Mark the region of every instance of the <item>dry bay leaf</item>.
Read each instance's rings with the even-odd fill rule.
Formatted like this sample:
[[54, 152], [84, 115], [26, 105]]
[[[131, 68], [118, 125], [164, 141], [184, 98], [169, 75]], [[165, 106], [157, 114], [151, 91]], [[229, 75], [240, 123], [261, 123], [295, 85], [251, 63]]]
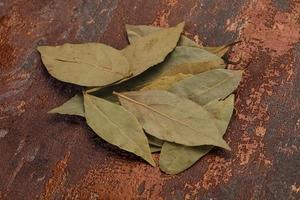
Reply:
[[147, 134], [145, 135], [147, 135], [148, 143], [153, 146], [162, 147], [162, 146], [164, 142], [164, 141], [161, 140], [151, 135]]
[[[123, 84], [134, 90], [139, 90], [147, 85], [151, 84], [152, 82], [159, 81], [162, 77], [167, 76], [171, 76], [179, 74], [179, 73], [184, 74], [197, 74], [203, 72], [207, 70], [218, 68], [224, 68], [225, 66], [224, 62], [222, 59], [215, 55], [205, 51], [198, 48], [188, 47], [176, 47], [174, 51], [166, 58], [164, 62], [154, 67], [149, 69], [140, 75], [124, 83]], [[122, 87], [122, 84], [119, 85]]]
[[[165, 28], [153, 26], [141, 25], [128, 25], [127, 23], [126, 28], [129, 42], [132, 43], [137, 39], [141, 37], [144, 37], [160, 30], [167, 29]], [[187, 37], [183, 35], [182, 34], [179, 40], [178, 45], [179, 46], [184, 46], [197, 47], [201, 46], [195, 42]]]
[[78, 95], [76, 95], [60, 106], [55, 108], [48, 112], [49, 113], [55, 113], [71, 115], [76, 115], [84, 117], [84, 110], [83, 99], [82, 95], [76, 94]]
[[[149, 84], [158, 80], [164, 76], [171, 76], [175, 75], [179, 73], [186, 74], [197, 74], [203, 72], [207, 70], [218, 68], [224, 68], [225, 64], [223, 60], [217, 56], [204, 50], [198, 48], [181, 46], [183, 47], [176, 47], [174, 51], [170, 53], [166, 59], [161, 63], [154, 67], [149, 69], [143, 73], [136, 77], [132, 78], [124, 83], [117, 85], [115, 90], [122, 91], [122, 89], [117, 89], [122, 87], [122, 85], [126, 85], [130, 88], [134, 90], [138, 90], [144, 87]], [[94, 92], [100, 89], [98, 88], [89, 91], [89, 92], [93, 91]]]
[[217, 99], [223, 99], [226, 97], [236, 89], [242, 77], [242, 71], [234, 70], [219, 69], [215, 69], [198, 74], [190, 78], [187, 78], [176, 83], [173, 86], [169, 91], [176, 94], [189, 99], [201, 105], [204, 105], [212, 100]]
[[222, 57], [228, 52], [231, 47], [231, 44], [227, 45], [223, 45], [214, 47], [210, 47], [208, 46], [202, 47], [202, 49], [214, 54], [220, 57]]
[[181, 32], [183, 31], [184, 23], [180, 23], [175, 27], [165, 29], [157, 31], [152, 34], [137, 39], [121, 51], [122, 53], [127, 59], [130, 66], [130, 72], [133, 76], [137, 76], [149, 68], [157, 64], [162, 62], [165, 58], [176, 46], [180, 37]]
[[[189, 168], [195, 163], [202, 157], [208, 153], [214, 146], [200, 146], [194, 147], [186, 146], [174, 143], [165, 142], [161, 150], [160, 159], [160, 169], [166, 173], [171, 174], [176, 174], [181, 172]], [[229, 122], [234, 108], [234, 94], [222, 101], [214, 100], [205, 105], [204, 107], [209, 113], [213, 115], [217, 125], [220, 135], [224, 135], [226, 131]]]
[[150, 147], [151, 153], [156, 153], [161, 151], [161, 147], [155, 146], [150, 144]]
[[85, 116], [88, 124], [101, 138], [110, 143], [119, 147], [120, 148], [133, 153], [139, 156], [145, 160], [153, 166], [155, 166], [155, 163], [151, 155], [150, 148], [146, 137], [144, 133], [142, 128], [135, 117], [121, 106], [107, 101], [103, 99], [86, 94], [84, 94], [84, 100]]
[[[75, 115], [85, 117], [84, 108], [84, 103], [83, 98], [81, 94], [78, 94], [73, 97], [60, 106], [57, 107], [49, 111], [48, 113], [55, 113], [69, 115]], [[106, 100], [107, 101], [120, 105], [120, 104], [117, 97], [114, 95], [107, 94], [102, 96], [101, 97], [101, 98]]]
[[186, 78], [193, 76], [192, 74], [186, 74], [178, 73], [178, 74], [170, 76], [166, 76], [158, 77], [160, 78], [153, 80], [155, 81], [150, 82], [141, 89], [142, 91], [147, 90], [157, 89], [162, 90], [167, 90], [175, 83]]
[[200, 48], [203, 46], [197, 43], [191, 39], [183, 35], [182, 35], [178, 43], [178, 46], [182, 46], [193, 47], [200, 47]]
[[238, 42], [234, 42], [229, 44], [219, 46], [211, 47], [210, 46], [202, 47], [203, 49], [219, 56], [219, 57], [223, 57], [228, 51], [231, 47], [240, 42], [241, 41], [236, 41]]
[[129, 69], [129, 65], [127, 59], [122, 55], [120, 51], [104, 44], [96, 43], [86, 43], [82, 44], [66, 44], [59, 46], [42, 46], [38, 47], [38, 50], [41, 54], [42, 60], [48, 71], [52, 76], [62, 81], [84, 86], [105, 86], [119, 81], [130, 76]]
[[146, 132], [160, 139], [190, 146], [209, 145], [213, 145], [229, 149], [228, 145], [218, 133], [218, 130], [211, 117], [207, 111], [204, 108], [189, 100], [178, 96], [166, 91], [160, 90], [150, 90], [148, 91], [144, 91], [120, 93], [114, 93], [118, 96], [122, 106], [135, 115]]
[[[231, 46], [233, 46], [237, 42], [224, 45], [212, 47], [208, 46], [203, 46], [198, 44], [194, 41], [185, 36], [182, 35], [179, 41], [178, 46], [197, 47], [207, 51], [211, 53], [215, 54], [220, 57], [223, 57], [228, 50], [229, 50]], [[146, 36], [164, 28], [160, 27], [143, 25], [126, 25], [126, 28], [129, 42], [131, 43], [135, 41], [137, 38]]]
[[225, 68], [225, 64], [223, 60], [219, 57], [202, 49], [193, 47], [187, 47], [183, 46], [181, 47], [176, 47], [176, 49], [170, 55], [163, 64], [164, 65], [161, 70], [161, 74], [164, 76], [168, 76], [173, 75], [178, 73], [189, 74], [196, 74], [209, 70], [219, 68]]
[[161, 149], [160, 155], [159, 166], [161, 170], [162, 171], [168, 174], [173, 174], [171, 175], [177, 174], [189, 168], [202, 157], [209, 152], [212, 148], [212, 146], [205, 146], [207, 145], [193, 147], [181, 145], [179, 144], [166, 142]]
[[[93, 43], [79, 44], [68, 44], [53, 47], [45, 46], [39, 47], [43, 62], [51, 75], [60, 80], [84, 86], [90, 87], [88, 91], [84, 93], [84, 101], [81, 95], [75, 96], [62, 105], [48, 112], [50, 113], [71, 114], [86, 117], [88, 125], [101, 137], [112, 144], [141, 157], [154, 167], [155, 163], [150, 152], [159, 152], [163, 147], [160, 168], [168, 173], [177, 173], [189, 167], [215, 146], [230, 149], [223, 137], [232, 113], [234, 100], [233, 95], [222, 101], [218, 101], [228, 96], [237, 86], [242, 76], [241, 72], [219, 69], [225, 67], [225, 63], [220, 57], [226, 53], [231, 45], [227, 45], [216, 47], [203, 47], [181, 34], [184, 22], [172, 28], [164, 28], [144, 26], [126, 26], [131, 45], [120, 51], [102, 44]], [[124, 81], [130, 83], [125, 87], [133, 89], [142, 88], [141, 91], [120, 93], [115, 92], [122, 106], [107, 101], [107, 99], [114, 101], [116, 96], [111, 96], [110, 88], [118, 87]], [[104, 98], [98, 98], [89, 94], [99, 90], [110, 93], [102, 94]], [[128, 79], [134, 78], [138, 81], [131, 84]], [[152, 135], [145, 135], [143, 130]], [[155, 64], [156, 68], [148, 69]], [[212, 70], [201, 74], [197, 74], [208, 70]], [[168, 91], [150, 89], [163, 89]], [[174, 166], [169, 167], [170, 163]]]

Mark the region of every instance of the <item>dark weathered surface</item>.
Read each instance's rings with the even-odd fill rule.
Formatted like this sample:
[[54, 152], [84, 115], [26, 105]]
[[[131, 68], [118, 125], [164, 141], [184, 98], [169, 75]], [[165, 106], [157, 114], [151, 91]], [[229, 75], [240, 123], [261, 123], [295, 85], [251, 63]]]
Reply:
[[[300, 33], [300, 2], [296, 0], [213, 0], [147, 0], [143, 1], [99, 0], [71, 0], [67, 1], [55, 0], [1, 0], [0, 5], [0, 153], [0, 199], [199, 199], [300, 199]], [[186, 35], [206, 45], [214, 45], [243, 40], [229, 54], [230, 60], [237, 60], [242, 53], [243, 62], [233, 68], [245, 69], [244, 79], [237, 92], [236, 111], [226, 135], [226, 139], [232, 148], [232, 152], [215, 150], [190, 169], [177, 176], [169, 176], [146, 164], [134, 156], [112, 147], [96, 137], [81, 118], [56, 116], [45, 113], [50, 109], [62, 103], [81, 89], [61, 82], [50, 77], [42, 65], [35, 47], [40, 44], [61, 44], [65, 42], [76, 42], [99, 41], [120, 48], [126, 46], [125, 23], [138, 24], [153, 24], [161, 26], [173, 25], [184, 20], [186, 21]]]

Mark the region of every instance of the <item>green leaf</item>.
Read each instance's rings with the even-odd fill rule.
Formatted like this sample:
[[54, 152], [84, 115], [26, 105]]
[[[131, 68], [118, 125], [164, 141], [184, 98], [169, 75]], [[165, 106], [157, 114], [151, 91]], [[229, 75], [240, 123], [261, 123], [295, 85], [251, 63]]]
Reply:
[[[126, 25], [126, 29], [128, 37], [129, 42], [132, 43], [139, 38], [144, 37], [150, 34], [152, 34], [160, 30], [167, 29], [165, 28], [152, 26], [142, 25]], [[183, 35], [182, 34], [179, 40], [178, 45], [179, 46], [184, 46], [197, 47], [201, 46], [195, 42], [187, 37]]]
[[151, 154], [147, 139], [144, 133], [142, 128], [135, 117], [121, 106], [93, 96], [86, 94], [84, 96], [84, 102], [85, 114], [88, 125], [103, 139], [108, 142], [112, 144], [117, 146], [122, 149], [133, 153], [141, 157], [153, 166], [155, 166], [155, 163], [151, 155]]
[[133, 42], [133, 43], [122, 50], [122, 54], [126, 57], [129, 63], [130, 67], [130, 73], [135, 76], [140, 74], [149, 68], [157, 64], [162, 62], [169, 53], [175, 48], [180, 36], [181, 32], [183, 31], [184, 23], [180, 23], [175, 27], [160, 30], [154, 33], [144, 37], [139, 38]]
[[166, 90], [170, 89], [173, 84], [179, 81], [192, 76], [194, 75], [190, 74], [186, 74], [178, 73], [178, 74], [170, 76], [163, 76], [158, 78], [153, 81], [148, 83], [146, 86], [141, 89], [142, 91], [146, 90], [157, 89], [162, 90]]
[[[191, 147], [178, 144], [174, 143], [165, 142], [163, 145], [160, 156], [160, 167], [163, 172], [170, 174], [176, 174], [181, 172], [191, 167], [195, 163], [202, 157], [208, 153], [214, 146], [203, 146]], [[215, 121], [219, 131], [219, 134], [223, 136], [225, 133], [233, 111], [234, 107], [234, 95], [232, 95], [223, 101], [214, 100], [203, 107], [214, 116], [214, 121]]]
[[150, 90], [148, 91], [128, 92], [120, 94], [121, 93], [114, 93], [118, 96], [122, 106], [135, 115], [147, 133], [160, 139], [190, 146], [209, 145], [213, 145], [229, 149], [228, 145], [218, 133], [216, 125], [212, 123], [212, 119], [209, 113], [204, 108], [189, 100], [175, 95], [169, 92], [161, 90]]
[[242, 71], [221, 69], [212, 70], [193, 76], [194, 77], [184, 79], [175, 84], [169, 91], [176, 94], [189, 99], [201, 105], [204, 105], [209, 102], [215, 99], [223, 99], [226, 97], [236, 89], [242, 77]]
[[126, 58], [122, 55], [120, 51], [106, 45], [98, 43], [86, 43], [84, 44], [65, 44], [61, 46], [42, 46], [38, 47], [38, 50], [41, 54], [42, 60], [48, 71], [52, 76], [62, 81], [84, 86], [105, 86], [119, 81], [129, 76], [129, 65]]
[[49, 113], [55, 113], [71, 115], [76, 115], [84, 117], [84, 110], [83, 99], [82, 95], [78, 95], [78, 94], [76, 95], [60, 106], [55, 108], [48, 112]]

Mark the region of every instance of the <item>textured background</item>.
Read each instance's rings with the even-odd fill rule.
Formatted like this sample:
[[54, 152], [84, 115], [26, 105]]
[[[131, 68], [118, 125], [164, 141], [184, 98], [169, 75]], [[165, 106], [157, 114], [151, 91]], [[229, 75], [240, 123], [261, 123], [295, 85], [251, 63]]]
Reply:
[[[300, 199], [300, 41], [300, 0], [131, 0], [0, 0], [0, 199], [185, 199]], [[245, 69], [243, 80], [237, 91], [236, 109], [225, 138], [232, 148], [231, 153], [216, 149], [190, 169], [177, 176], [169, 176], [160, 172], [158, 168], [153, 168], [132, 155], [115, 148], [96, 137], [81, 118], [50, 115], [45, 113], [50, 109], [61, 104], [81, 89], [52, 79], [41, 63], [40, 57], [36, 50], [37, 45], [55, 45], [67, 42], [79, 43], [91, 41], [100, 42], [122, 49], [127, 43], [124, 24], [149, 24], [161, 26], [171, 26], [186, 20], [185, 35], [205, 45], [218, 45], [243, 40], [229, 52], [229, 60], [237, 60], [242, 55], [242, 62], [232, 68]]]

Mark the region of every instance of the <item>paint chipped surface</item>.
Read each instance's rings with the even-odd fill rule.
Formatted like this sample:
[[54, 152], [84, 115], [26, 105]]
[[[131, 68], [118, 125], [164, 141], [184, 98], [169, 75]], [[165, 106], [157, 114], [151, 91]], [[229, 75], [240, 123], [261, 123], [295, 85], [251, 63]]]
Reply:
[[262, 137], [266, 134], [266, 128], [264, 127], [258, 126], [260, 127], [256, 127], [255, 132], [257, 136]]
[[293, 184], [291, 187], [292, 192], [299, 193], [300, 193], [300, 186], [296, 185], [298, 184]]
[[[146, 164], [127, 165], [123, 163], [114, 162], [114, 164], [104, 168], [102, 167], [93, 166], [84, 176], [80, 183], [71, 186], [64, 195], [66, 199], [73, 199], [76, 197], [80, 199], [90, 199], [93, 194], [98, 194], [100, 199], [119, 199], [121, 194], [126, 194], [123, 199], [130, 199], [130, 197], [138, 196], [141, 198], [157, 199], [161, 199], [160, 194], [163, 186], [168, 177], [158, 180], [161, 173], [159, 169], [155, 169], [149, 168]], [[109, 188], [114, 185], [115, 189], [114, 192], [107, 190]], [[115, 185], [121, 182], [126, 183], [121, 187], [117, 187], [119, 186]], [[139, 177], [139, 179], [132, 179], [132, 177]], [[124, 174], [121, 177], [120, 174]]]
[[202, 186], [207, 190], [220, 184], [226, 184], [230, 179], [232, 175], [231, 168], [229, 167], [231, 164], [232, 163], [228, 162], [223, 158], [216, 157], [208, 166], [208, 168], [204, 175], [203, 179]]
[[8, 130], [6, 129], [0, 129], [0, 138], [4, 138], [8, 133]]
[[[300, 36], [299, 17], [300, 3], [296, 0], [246, 0], [220, 1], [197, 0], [109, 1], [30, 1], [24, 4], [16, 0], [4, 0], [0, 6], [0, 81], [0, 153], [0, 199], [7, 199], [134, 199], [300, 199], [299, 187], [300, 127], [300, 67]], [[232, 148], [231, 152], [215, 149], [187, 171], [175, 176], [169, 176], [160, 172], [158, 168], [152, 168], [134, 156], [111, 146], [100, 140], [86, 127], [84, 120], [74, 117], [61, 117], [47, 114], [48, 110], [62, 103], [82, 89], [51, 78], [42, 65], [36, 49], [36, 45], [54, 45], [69, 42], [102, 42], [118, 48], [124, 47], [127, 43], [124, 24], [149, 24], [166, 27], [174, 25], [182, 21], [186, 22], [184, 34], [193, 39], [199, 44], [215, 46], [241, 40], [242, 42], [234, 46], [228, 55], [230, 60], [237, 60], [242, 56], [242, 62], [235, 66], [229, 65], [229, 69], [244, 69], [243, 81], [236, 92], [235, 112], [225, 137]]]
[[253, 159], [253, 154], [255, 154], [259, 148], [257, 143], [255, 142], [250, 143], [250, 140], [249, 143], [242, 144], [238, 144], [238, 156], [240, 161], [239, 164], [242, 165], [247, 165], [252, 157]]

